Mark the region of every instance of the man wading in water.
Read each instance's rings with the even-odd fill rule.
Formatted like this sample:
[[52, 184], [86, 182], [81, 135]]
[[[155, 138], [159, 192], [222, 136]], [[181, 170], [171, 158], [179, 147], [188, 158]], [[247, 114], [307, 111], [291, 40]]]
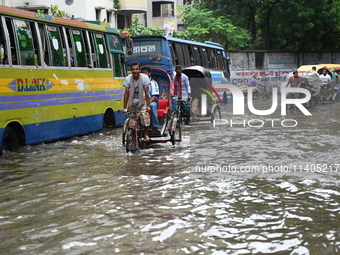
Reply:
[[134, 112], [139, 112], [141, 115], [141, 124], [143, 125], [144, 141], [147, 142], [151, 140], [148, 136], [148, 127], [150, 124], [150, 116], [148, 112], [150, 109], [150, 105], [149, 90], [150, 80], [148, 76], [144, 74], [141, 74], [141, 66], [139, 62], [132, 62], [130, 65], [130, 70], [133, 73], [126, 77], [124, 84], [125, 91], [124, 98], [124, 107], [123, 111], [127, 111], [126, 110]]

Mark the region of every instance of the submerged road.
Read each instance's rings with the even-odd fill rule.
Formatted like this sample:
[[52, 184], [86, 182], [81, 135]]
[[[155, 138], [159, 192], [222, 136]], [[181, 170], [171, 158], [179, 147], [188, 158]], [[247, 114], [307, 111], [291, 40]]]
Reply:
[[[339, 169], [335, 170], [340, 161], [340, 104], [322, 104], [311, 110], [312, 116], [305, 116], [298, 110], [289, 112], [283, 117], [279, 111], [269, 117], [274, 120], [274, 127], [267, 116], [255, 116], [247, 111], [244, 116], [233, 117], [231, 104], [223, 109], [223, 118], [229, 121], [212, 128], [205, 121], [184, 127], [184, 141], [174, 148], [169, 144], [155, 144], [136, 154], [126, 155], [121, 143], [121, 128], [109, 129], [96, 133], [48, 144], [24, 147], [17, 153], [5, 153], [0, 159], [0, 254], [9, 254], [187, 254], [338, 254], [340, 250], [340, 212]], [[312, 167], [317, 164], [327, 167], [327, 172], [316, 171], [266, 172], [264, 167], [279, 166]], [[295, 120], [298, 124], [294, 127], [285, 127], [280, 124], [286, 119]], [[253, 166], [261, 166], [261, 172], [240, 171], [243, 166], [245, 171]], [[267, 109], [269, 100], [256, 102], [257, 107]], [[235, 122], [233, 126], [229, 125], [232, 118]], [[263, 123], [263, 127], [251, 127]], [[220, 172], [217, 167], [226, 167]], [[227, 167], [235, 170], [227, 172]]]

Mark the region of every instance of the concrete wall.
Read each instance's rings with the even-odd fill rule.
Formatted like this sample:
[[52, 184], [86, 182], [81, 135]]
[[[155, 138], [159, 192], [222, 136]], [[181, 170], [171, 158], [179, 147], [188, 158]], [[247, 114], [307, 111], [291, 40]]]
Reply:
[[239, 86], [248, 84], [251, 77], [255, 74], [258, 76], [259, 83], [272, 87], [280, 87], [281, 85], [286, 83], [288, 74], [292, 71], [297, 69], [302, 65], [331, 64], [329, 63], [340, 64], [340, 52], [317, 52], [309, 53], [287, 52], [243, 51], [234, 52], [230, 52], [231, 60], [231, 83]]

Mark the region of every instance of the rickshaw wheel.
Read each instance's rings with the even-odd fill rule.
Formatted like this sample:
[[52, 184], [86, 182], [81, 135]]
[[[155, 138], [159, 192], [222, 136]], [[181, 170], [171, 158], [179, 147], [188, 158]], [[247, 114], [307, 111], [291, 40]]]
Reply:
[[125, 144], [126, 133], [123, 133], [122, 136], [122, 145], [126, 145]]
[[220, 109], [217, 105], [216, 108], [215, 106], [211, 114], [211, 122], [212, 124], [214, 120], [217, 119], [221, 119], [221, 114]]
[[335, 98], [335, 102], [339, 102], [340, 100], [339, 94], [337, 94]]
[[137, 149], [137, 145], [136, 134], [135, 130], [129, 130], [127, 134], [126, 135], [126, 143], [125, 141], [126, 149], [126, 153], [133, 152], [135, 152]]
[[171, 132], [171, 137], [170, 139], [173, 146], [174, 146], [176, 141], [180, 141], [182, 140], [181, 127], [181, 122], [179, 121], [178, 120], [176, 124], [176, 128], [175, 130]]
[[312, 97], [309, 102], [309, 107], [311, 108], [315, 108], [316, 102], [317, 99], [314, 97]]
[[142, 132], [140, 132], [140, 135], [138, 137], [138, 147], [142, 149], [146, 149], [146, 147], [147, 143], [145, 142], [144, 142], [142, 134]]

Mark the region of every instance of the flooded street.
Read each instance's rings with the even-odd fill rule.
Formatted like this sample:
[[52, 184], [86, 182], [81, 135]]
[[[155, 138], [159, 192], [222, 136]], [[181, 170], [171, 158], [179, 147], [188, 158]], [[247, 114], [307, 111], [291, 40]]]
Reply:
[[[170, 143], [153, 145], [135, 155], [126, 155], [121, 143], [121, 128], [109, 129], [96, 133], [48, 144], [24, 147], [17, 153], [6, 152], [0, 159], [0, 254], [211, 254], [340, 254], [340, 103], [319, 105], [310, 111], [313, 116], [305, 116], [298, 110], [290, 110], [284, 117], [278, 109], [270, 118], [276, 120], [273, 128], [267, 116], [255, 116], [247, 111], [244, 116], [231, 116], [232, 105], [223, 108], [222, 116], [229, 121], [212, 128], [207, 121], [183, 127], [183, 141], [173, 149]], [[235, 166], [235, 171], [227, 172], [203, 171], [204, 166]], [[265, 172], [263, 166], [290, 166], [290, 172]], [[262, 172], [240, 172], [241, 167], [261, 166]], [[286, 118], [297, 122], [296, 127], [285, 127], [280, 124]], [[260, 108], [267, 109], [269, 101], [255, 103]], [[230, 126], [230, 118], [242, 124]], [[318, 163], [323, 171], [312, 170]], [[260, 123], [264, 123], [263, 127], [251, 127]]]

